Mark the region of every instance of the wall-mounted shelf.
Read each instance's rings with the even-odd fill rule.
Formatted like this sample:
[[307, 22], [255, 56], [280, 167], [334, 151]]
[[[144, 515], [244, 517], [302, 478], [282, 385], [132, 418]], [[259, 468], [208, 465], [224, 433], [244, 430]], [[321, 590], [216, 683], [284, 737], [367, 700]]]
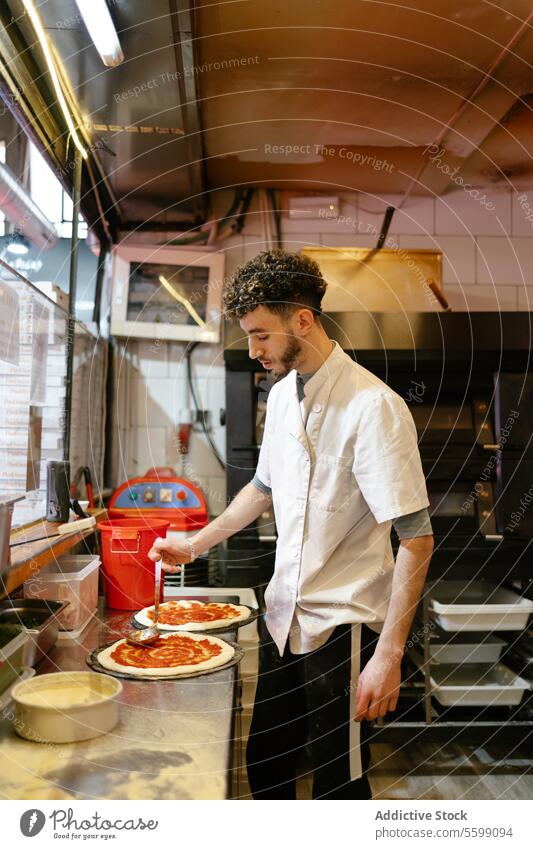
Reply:
[[[96, 527], [60, 536], [53, 536], [57, 531], [58, 524], [41, 520], [30, 525], [14, 531], [11, 536], [11, 543], [21, 543], [25, 539], [35, 539], [46, 536], [51, 538], [19, 545], [11, 549], [11, 564], [5, 574], [0, 578], [0, 600], [20, 587], [24, 581], [30, 578], [60, 556], [67, 553], [76, 545], [95, 533]], [[103, 508], [87, 511], [96, 518], [97, 522], [107, 518], [107, 513]]]

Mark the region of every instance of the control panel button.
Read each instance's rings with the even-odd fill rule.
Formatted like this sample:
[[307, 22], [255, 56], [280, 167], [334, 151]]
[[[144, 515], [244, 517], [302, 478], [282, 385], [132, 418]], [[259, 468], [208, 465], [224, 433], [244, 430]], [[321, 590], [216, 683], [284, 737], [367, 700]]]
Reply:
[[159, 493], [159, 499], [161, 503], [171, 503], [172, 499], [172, 489], [165, 487], [161, 487]]
[[187, 492], [183, 490], [179, 490], [176, 494], [176, 498], [181, 501], [183, 501], [187, 499]]
[[155, 499], [155, 492], [153, 488], [145, 488], [143, 494], [143, 501], [146, 502], [153, 502]]

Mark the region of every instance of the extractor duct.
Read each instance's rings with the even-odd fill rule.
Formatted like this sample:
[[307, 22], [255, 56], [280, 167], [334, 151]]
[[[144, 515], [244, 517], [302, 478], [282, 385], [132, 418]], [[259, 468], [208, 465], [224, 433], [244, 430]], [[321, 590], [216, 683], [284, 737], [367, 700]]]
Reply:
[[54, 226], [46, 217], [27, 192], [20, 184], [6, 165], [0, 163], [0, 208], [16, 229], [38, 248], [44, 250], [51, 248], [55, 245], [58, 239], [58, 234]]

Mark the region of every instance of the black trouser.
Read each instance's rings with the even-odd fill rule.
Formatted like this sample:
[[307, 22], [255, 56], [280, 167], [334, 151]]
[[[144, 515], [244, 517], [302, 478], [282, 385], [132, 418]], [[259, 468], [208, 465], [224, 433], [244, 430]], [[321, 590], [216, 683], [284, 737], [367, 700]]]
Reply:
[[[287, 647], [282, 658], [269, 636], [261, 641], [259, 653], [259, 677], [247, 750], [248, 779], [254, 799], [296, 799], [296, 764], [306, 744], [311, 754], [313, 768], [313, 799], [372, 799], [367, 775], [370, 758], [368, 739], [371, 726], [368, 722], [361, 723], [360, 733], [363, 776], [352, 781], [350, 775], [350, 701], [351, 666], [351, 625], [339, 625], [326, 643], [317, 650], [301, 655], [293, 655]], [[378, 636], [363, 624], [361, 631], [361, 670], [372, 656]]]

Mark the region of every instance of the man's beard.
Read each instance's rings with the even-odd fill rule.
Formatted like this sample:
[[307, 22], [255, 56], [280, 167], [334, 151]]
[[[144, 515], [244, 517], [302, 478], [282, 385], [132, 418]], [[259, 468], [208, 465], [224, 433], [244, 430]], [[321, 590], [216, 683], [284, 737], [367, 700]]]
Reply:
[[280, 365], [279, 370], [275, 370], [275, 376], [278, 378], [283, 378], [294, 368], [302, 352], [302, 344], [294, 337], [290, 337], [286, 348], [280, 358], [281, 365]]

